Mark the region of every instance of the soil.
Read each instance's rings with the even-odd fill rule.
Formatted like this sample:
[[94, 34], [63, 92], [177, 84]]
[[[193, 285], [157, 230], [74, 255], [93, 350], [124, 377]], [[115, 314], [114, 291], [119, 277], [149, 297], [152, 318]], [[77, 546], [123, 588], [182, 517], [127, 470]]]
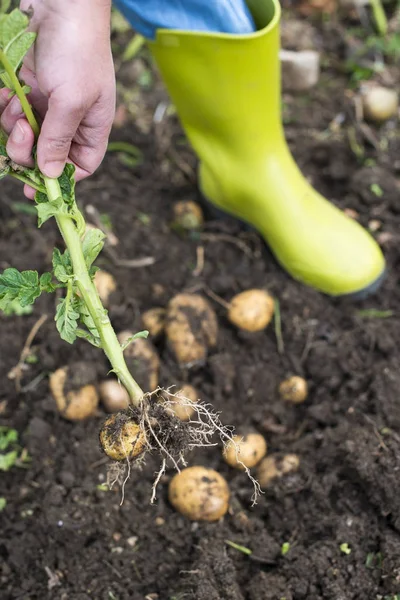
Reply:
[[[155, 258], [154, 265], [135, 269], [117, 265], [108, 251], [102, 254], [98, 264], [115, 276], [118, 286], [111, 300], [110, 314], [117, 330], [141, 330], [140, 314], [151, 307], [164, 306], [175, 293], [194, 290], [213, 302], [219, 321], [218, 343], [205, 364], [191, 369], [180, 368], [161, 337], [155, 344], [161, 359], [160, 384], [166, 386], [188, 382], [196, 387], [201, 398], [213, 404], [225, 424], [255, 429], [266, 436], [270, 453], [296, 453], [300, 458], [300, 470], [273, 482], [252, 507], [252, 486], [246, 475], [227, 466], [218, 447], [192, 452], [188, 464], [210, 466], [225, 476], [231, 488], [230, 512], [219, 523], [192, 523], [173, 510], [166, 497], [172, 469], [161, 480], [155, 505], [149, 503], [154, 475], [159, 465], [156, 454], [139, 470], [132, 470], [121, 506], [121, 487], [105, 490], [108, 462], [99, 449], [98, 432], [106, 414], [100, 409], [97, 417], [84, 423], [69, 423], [58, 414], [48, 389], [48, 375], [58, 367], [84, 361], [94, 362], [99, 377], [109, 369], [97, 350], [81, 340], [72, 347], [60, 340], [53, 321], [55, 298], [41, 297], [31, 315], [0, 317], [0, 424], [15, 428], [31, 460], [0, 475], [0, 495], [8, 502], [0, 514], [0, 595], [3, 600], [29, 599], [82, 600], [364, 600], [393, 599], [400, 591], [400, 334], [399, 239], [400, 203], [396, 180], [400, 168], [393, 123], [378, 128], [355, 120], [349, 81], [339, 67], [345, 53], [334, 21], [322, 20], [315, 29], [324, 39], [324, 56], [338, 59], [325, 66], [318, 86], [306, 95], [284, 97], [287, 140], [301, 168], [317, 189], [343, 209], [353, 209], [363, 225], [379, 219], [379, 229], [375, 232], [388, 260], [388, 276], [377, 295], [359, 303], [328, 298], [291, 280], [274, 261], [256, 234], [229, 220], [208, 220], [202, 233], [182, 236], [171, 224], [173, 202], [184, 199], [198, 200], [195, 182], [195, 160], [173, 115], [156, 126], [150, 118], [166, 94], [156, 77], [131, 88], [136, 96], [126, 97], [128, 85], [149, 63], [145, 52], [129, 68], [124, 64], [119, 70], [122, 127], [115, 127], [112, 139], [133, 142], [143, 154], [142, 163], [133, 168], [124, 164], [118, 154], [109, 154], [97, 174], [77, 188], [83, 208], [92, 203], [102, 215], [108, 215], [120, 244], [113, 249], [120, 259]], [[0, 217], [0, 267], [48, 270], [53, 246], [63, 247], [53, 222], [47, 222], [39, 232], [33, 215], [27, 214], [20, 187], [7, 180], [1, 182]], [[209, 297], [216, 294], [225, 300], [248, 287], [265, 287], [280, 300], [284, 350], [280, 355], [273, 325], [257, 335], [238, 332], [227, 320], [224, 308]], [[310, 390], [306, 403], [294, 406], [281, 402], [276, 390], [280, 382], [292, 373], [306, 377]], [[17, 362], [28, 333], [43, 313], [49, 316], [33, 342], [32, 357], [22, 377], [20, 393], [8, 375]], [[356, 157], [350, 146], [348, 132], [353, 130], [364, 154]], [[228, 541], [250, 549], [250, 556], [232, 547]], [[199, 247], [204, 250], [204, 268], [199, 266]], [[371, 183], [381, 187], [382, 197], [371, 191]]]

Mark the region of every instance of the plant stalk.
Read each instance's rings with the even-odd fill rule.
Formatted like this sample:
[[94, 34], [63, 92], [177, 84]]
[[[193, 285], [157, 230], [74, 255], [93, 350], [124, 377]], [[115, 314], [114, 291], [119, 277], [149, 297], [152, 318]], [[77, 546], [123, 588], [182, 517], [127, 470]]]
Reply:
[[[133, 405], [139, 406], [144, 395], [143, 391], [131, 375], [125, 361], [122, 349], [109, 319], [107, 311], [103, 306], [95, 286], [89, 274], [83, 253], [80, 236], [72, 219], [66, 215], [60, 215], [55, 219], [71, 257], [75, 280], [79, 290], [98, 331], [103, 350], [112, 366], [114, 372], [127, 390]], [[19, 99], [25, 115], [37, 139], [40, 132], [40, 128], [35, 117], [31, 106], [14, 71], [11, 66], [5, 54], [0, 49], [0, 60], [13, 83], [15, 92]], [[62, 195], [58, 179], [54, 179], [43, 176], [49, 201], [53, 201], [63, 196]]]

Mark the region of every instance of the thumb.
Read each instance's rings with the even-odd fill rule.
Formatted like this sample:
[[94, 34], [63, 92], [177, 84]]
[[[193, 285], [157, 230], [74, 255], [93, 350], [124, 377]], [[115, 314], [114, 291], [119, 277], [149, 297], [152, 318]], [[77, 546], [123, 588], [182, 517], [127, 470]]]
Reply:
[[72, 99], [60, 88], [49, 97], [48, 108], [41, 129], [37, 145], [37, 158], [39, 169], [48, 177], [55, 178], [60, 176], [64, 168], [69, 153], [72, 140], [78, 128], [85, 113], [85, 108], [84, 104]]

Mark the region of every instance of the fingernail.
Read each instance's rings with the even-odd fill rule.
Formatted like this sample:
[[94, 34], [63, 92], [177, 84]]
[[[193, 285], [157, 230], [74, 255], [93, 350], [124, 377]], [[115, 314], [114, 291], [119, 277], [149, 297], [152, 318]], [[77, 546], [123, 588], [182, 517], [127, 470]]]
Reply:
[[11, 101], [9, 105], [9, 110], [11, 115], [15, 117], [16, 116], [21, 115], [23, 114], [20, 102], [19, 102], [18, 98], [14, 97]]
[[63, 162], [57, 161], [49, 161], [51, 162], [46, 162], [44, 167], [43, 172], [46, 176], [52, 178], [56, 178], [60, 176], [63, 170], [64, 166]]
[[24, 129], [18, 121], [11, 132], [10, 138], [14, 143], [21, 144], [25, 139], [25, 133]]

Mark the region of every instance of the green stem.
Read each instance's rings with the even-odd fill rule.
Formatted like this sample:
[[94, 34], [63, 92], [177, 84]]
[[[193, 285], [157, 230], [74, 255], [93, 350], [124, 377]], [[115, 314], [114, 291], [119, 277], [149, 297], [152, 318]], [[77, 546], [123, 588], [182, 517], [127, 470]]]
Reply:
[[388, 26], [386, 15], [381, 0], [370, 0], [370, 3], [374, 17], [375, 22], [379, 35], [383, 36], [386, 35]]
[[[89, 274], [83, 254], [80, 236], [74, 223], [70, 216], [60, 215], [56, 219], [60, 231], [70, 254], [76, 283], [79, 290], [98, 331], [103, 349], [112, 366], [113, 370], [128, 392], [133, 405], [139, 406], [144, 394], [142, 390], [130, 373], [125, 361], [122, 349], [111, 323], [106, 310], [103, 306], [95, 286]], [[20, 83], [5, 54], [0, 49], [0, 61], [3, 65], [12, 82], [14, 90], [19, 99], [26, 117], [36, 137], [38, 137], [40, 129], [32, 110]], [[49, 202], [54, 201], [62, 196], [58, 179], [54, 179], [43, 176]]]
[[9, 175], [35, 189], [36, 191], [45, 192], [45, 189], [41, 186], [37, 184], [27, 177], [14, 171], [9, 171]]

